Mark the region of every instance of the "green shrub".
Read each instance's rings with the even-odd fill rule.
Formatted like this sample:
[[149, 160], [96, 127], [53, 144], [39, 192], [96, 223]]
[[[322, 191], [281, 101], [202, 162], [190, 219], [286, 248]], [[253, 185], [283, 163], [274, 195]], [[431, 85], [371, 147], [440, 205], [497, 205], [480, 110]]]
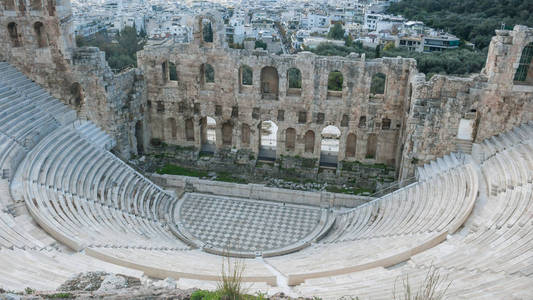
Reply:
[[180, 166], [170, 164], [166, 164], [165, 166], [157, 170], [156, 173], [161, 174], [178, 175], [196, 177], [205, 177], [209, 174], [205, 171], [188, 169]]
[[191, 300], [219, 300], [220, 298], [220, 296], [218, 292], [213, 292], [205, 290], [197, 290], [191, 294]]

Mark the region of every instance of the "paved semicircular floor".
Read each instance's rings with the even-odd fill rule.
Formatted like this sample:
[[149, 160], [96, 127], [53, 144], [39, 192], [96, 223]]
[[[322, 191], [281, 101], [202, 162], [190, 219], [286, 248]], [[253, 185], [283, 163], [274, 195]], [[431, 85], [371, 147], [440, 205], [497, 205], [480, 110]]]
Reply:
[[318, 235], [326, 224], [327, 211], [317, 207], [285, 204], [254, 200], [211, 195], [192, 193], [187, 193], [179, 202], [174, 213], [175, 222], [179, 231], [209, 252], [227, 252], [231, 255], [237, 253], [253, 256], [277, 250], [284, 252], [292, 248], [298, 249], [305, 247], [304, 243], [309, 241]]

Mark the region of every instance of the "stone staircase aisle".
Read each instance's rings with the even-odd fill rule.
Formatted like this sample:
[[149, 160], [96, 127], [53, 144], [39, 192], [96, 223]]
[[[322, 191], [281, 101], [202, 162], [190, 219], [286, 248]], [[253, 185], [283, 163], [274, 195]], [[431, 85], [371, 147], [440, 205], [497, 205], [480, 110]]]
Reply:
[[456, 139], [455, 143], [456, 145], [456, 150], [457, 152], [461, 152], [467, 154], [471, 154], [472, 152], [472, 141], [468, 140]]

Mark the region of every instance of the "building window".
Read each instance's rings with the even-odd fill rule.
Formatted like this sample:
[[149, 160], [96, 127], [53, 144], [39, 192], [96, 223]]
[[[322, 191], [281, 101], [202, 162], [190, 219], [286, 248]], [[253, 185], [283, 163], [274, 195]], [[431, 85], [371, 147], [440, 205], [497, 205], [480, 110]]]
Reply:
[[212, 43], [213, 41], [213, 33], [211, 21], [208, 19], [203, 19], [202, 22], [202, 37], [204, 42], [208, 43]]
[[41, 0], [30, 0], [30, 10], [38, 11], [42, 9], [42, 4]]
[[371, 84], [370, 93], [373, 94], [384, 94], [385, 88], [386, 79], [386, 75], [382, 73], [377, 73], [372, 77]]
[[34, 30], [36, 35], [37, 43], [39, 48], [44, 48], [48, 46], [48, 43], [46, 34], [43, 23], [39, 22], [36, 22], [34, 25]]
[[178, 81], [177, 69], [175, 63], [171, 62], [169, 64], [169, 80], [172, 81]]
[[387, 130], [391, 128], [391, 120], [387, 118], [384, 118], [382, 121], [382, 129]]
[[166, 61], [161, 64], [162, 72], [162, 79], [163, 83], [166, 83], [168, 80], [168, 62]]
[[300, 113], [299, 111], [298, 118], [298, 123], [301, 124], [305, 124], [307, 121], [307, 112], [303, 111], [301, 111]]
[[282, 110], [278, 110], [277, 119], [279, 121], [284, 121], [284, 112], [286, 111]]
[[285, 142], [285, 147], [286, 151], [291, 151], [295, 149], [296, 133], [295, 129], [292, 128], [288, 128], [286, 131]]
[[240, 81], [241, 85], [246, 85], [248, 86], [253, 84], [253, 72], [252, 68], [246, 65], [242, 65], [240, 69]]
[[287, 95], [298, 96], [301, 94], [301, 89], [302, 83], [301, 72], [299, 69], [295, 68], [290, 68], [287, 72], [288, 87], [287, 91]]
[[533, 71], [530, 67], [533, 57], [533, 43], [529, 43], [523, 50], [520, 58], [519, 65], [517, 69], [514, 77], [514, 81], [521, 82], [526, 82], [533, 83]]
[[10, 39], [13, 47], [20, 47], [21, 45], [20, 39], [17, 28], [17, 24], [13, 22], [12, 22], [8, 24], [8, 30]]
[[201, 67], [202, 83], [214, 83], [215, 81], [215, 71], [213, 67], [209, 64], [203, 64]]
[[14, 0], [4, 0], [3, 3], [4, 10], [8, 10], [12, 11], [15, 10], [15, 4]]
[[264, 67], [261, 71], [261, 83], [262, 99], [278, 100], [278, 95], [279, 79], [277, 69], [273, 67]]
[[366, 116], [361, 116], [360, 118], [358, 127], [361, 128], [365, 128], [366, 126]]
[[330, 72], [328, 76], [328, 90], [331, 91], [342, 91], [343, 85], [343, 76], [341, 72], [337, 70]]

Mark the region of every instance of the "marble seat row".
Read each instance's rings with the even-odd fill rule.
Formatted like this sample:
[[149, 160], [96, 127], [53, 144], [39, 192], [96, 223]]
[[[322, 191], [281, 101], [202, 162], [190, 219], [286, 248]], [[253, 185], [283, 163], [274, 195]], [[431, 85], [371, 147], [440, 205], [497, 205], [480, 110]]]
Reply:
[[471, 165], [466, 165], [451, 169], [433, 178], [408, 187], [356, 208], [338, 218], [338, 222], [333, 231], [323, 242], [338, 242], [384, 236], [391, 236], [421, 232], [431, 232], [454, 231], [464, 219], [473, 205], [477, 190], [477, 176]]
[[98, 146], [106, 150], [111, 150], [116, 144], [113, 138], [108, 135], [101, 129], [92, 122], [78, 120], [74, 122], [74, 128], [84, 137], [92, 141], [94, 145]]
[[466, 157], [463, 153], [451, 153], [450, 154], [434, 160], [429, 163], [424, 165], [417, 168], [418, 176], [418, 181], [423, 181], [439, 174], [447, 170], [458, 166], [463, 164]]
[[55, 290], [63, 283], [72, 276], [81, 272], [94, 271], [101, 271], [120, 274], [137, 277], [141, 277], [143, 273], [139, 271], [104, 262], [81, 253], [66, 253], [58, 251], [54, 249], [42, 249], [38, 250], [26, 249], [12, 249], [0, 248], [0, 283], [0, 287], [9, 290], [21, 291], [28, 287], [40, 290]]
[[470, 163], [449, 169], [423, 181], [356, 208], [338, 217], [338, 222], [326, 238], [314, 246], [296, 253], [266, 259], [267, 262], [288, 277], [290, 285], [298, 284], [307, 279], [346, 273], [382, 266], [391, 266], [444, 241], [448, 235], [453, 233], [464, 223], [473, 207], [478, 191], [477, 174]]
[[[114, 247], [142, 247], [146, 248], [183, 249], [187, 247], [170, 232], [160, 214], [170, 202], [170, 196], [156, 186], [128, 168], [117, 158], [80, 137], [77, 131], [68, 127], [62, 127], [48, 136], [30, 152], [21, 167], [27, 206], [40, 225], [54, 232], [53, 236], [75, 249], [80, 250], [87, 246]], [[106, 168], [99, 167], [107, 164]]]
[[513, 147], [518, 144], [527, 142], [533, 140], [533, 122], [530, 121], [519, 126], [514, 127], [513, 129], [492, 137], [491, 137], [473, 145], [473, 156], [481, 162], [490, 158], [500, 151]]
[[[436, 268], [446, 282], [441, 288], [442, 290], [451, 282], [444, 299], [529, 299], [533, 293], [533, 184], [530, 179], [533, 169], [533, 154], [529, 137], [533, 132], [527, 123], [512, 130], [513, 134], [506, 133], [479, 144], [492, 145], [500, 139], [500, 146], [492, 148], [490, 156], [481, 162], [479, 171], [487, 186], [493, 186], [493, 191], [481, 190], [477, 203], [464, 227], [452, 234], [439, 244], [413, 255], [405, 263], [389, 268], [377, 268], [341, 275], [306, 279], [303, 284], [295, 288], [301, 295], [313, 295], [326, 299], [336, 299], [347, 295], [361, 299], [391, 299], [394, 287], [408, 276], [412, 291], [423, 285], [429, 268]], [[517, 132], [528, 132], [518, 138]], [[439, 189], [434, 185], [433, 192]], [[516, 136], [514, 140], [507, 137]], [[527, 127], [529, 131], [521, 131]]]
[[[314, 295], [324, 300], [345, 298], [350, 299], [375, 300], [404, 299], [404, 280], [408, 281], [412, 295], [424, 287], [424, 283], [430, 268], [421, 268], [412, 266], [408, 263], [403, 267], [396, 269], [377, 268], [355, 273], [324, 278], [311, 279], [294, 289], [301, 295]], [[526, 277], [512, 276], [501, 273], [479, 272], [440, 268], [436, 268], [440, 277], [444, 279], [435, 292], [440, 293], [444, 292], [444, 299], [456, 300], [509, 299], [529, 299], [533, 289], [532, 285], [533, 279]]]

